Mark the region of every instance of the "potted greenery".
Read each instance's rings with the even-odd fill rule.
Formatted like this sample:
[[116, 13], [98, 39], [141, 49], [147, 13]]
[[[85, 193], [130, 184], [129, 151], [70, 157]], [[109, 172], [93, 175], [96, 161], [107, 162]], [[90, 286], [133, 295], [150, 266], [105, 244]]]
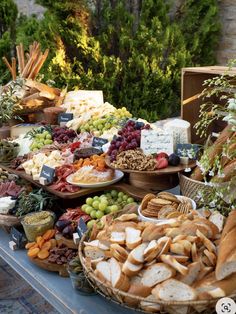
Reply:
[[22, 82], [19, 80], [15, 80], [17, 81], [12, 81], [7, 85], [1, 88], [0, 91], [0, 139], [6, 138], [10, 136], [10, 127], [12, 119], [23, 120], [16, 114], [17, 110], [21, 110], [20, 101], [21, 98], [20, 91], [22, 88]]
[[[202, 93], [206, 101], [201, 107], [199, 121], [196, 125], [197, 133], [205, 137], [207, 129], [213, 121], [218, 120], [224, 121], [228, 124], [214, 142], [209, 141], [209, 145], [205, 148], [204, 152], [190, 178], [200, 183], [205, 185], [206, 189], [202, 189], [199, 194], [198, 204], [210, 208], [219, 210], [226, 215], [230, 210], [236, 206], [236, 76], [226, 72], [225, 74], [213, 78], [204, 82], [206, 87]], [[210, 97], [215, 95], [219, 97], [220, 103], [213, 103], [209, 101]]]

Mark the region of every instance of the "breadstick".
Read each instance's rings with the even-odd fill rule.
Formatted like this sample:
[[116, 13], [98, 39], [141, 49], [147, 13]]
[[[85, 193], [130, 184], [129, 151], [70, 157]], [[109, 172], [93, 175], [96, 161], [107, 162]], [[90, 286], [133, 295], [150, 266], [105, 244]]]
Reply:
[[16, 59], [14, 56], [12, 59], [12, 71], [13, 75], [11, 76], [13, 76], [13, 80], [16, 80]]
[[19, 68], [19, 72], [20, 74], [21, 75], [23, 71], [23, 67], [21, 57], [20, 46], [16, 46], [17, 56]]
[[2, 59], [8, 68], [11, 73], [11, 74], [13, 78], [14, 73], [13, 75], [13, 72], [12, 68], [8, 61], [6, 57], [3, 57]]

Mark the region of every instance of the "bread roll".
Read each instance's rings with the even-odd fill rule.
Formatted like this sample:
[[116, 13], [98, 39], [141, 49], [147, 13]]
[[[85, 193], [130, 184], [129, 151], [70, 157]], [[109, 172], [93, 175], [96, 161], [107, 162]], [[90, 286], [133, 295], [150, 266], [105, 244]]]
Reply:
[[221, 280], [235, 273], [236, 273], [236, 210], [232, 211], [227, 219], [225, 226], [223, 230], [222, 235], [219, 246], [217, 263], [216, 266], [216, 278], [217, 280]]

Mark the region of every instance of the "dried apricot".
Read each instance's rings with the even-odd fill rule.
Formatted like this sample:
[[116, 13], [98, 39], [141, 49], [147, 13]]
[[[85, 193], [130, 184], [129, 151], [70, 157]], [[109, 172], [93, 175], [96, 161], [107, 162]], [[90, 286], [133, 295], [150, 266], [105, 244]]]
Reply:
[[53, 229], [49, 229], [49, 231], [48, 229], [44, 235], [43, 234], [43, 238], [45, 241], [49, 240], [54, 237], [56, 231]]
[[41, 249], [44, 250], [48, 250], [49, 251], [51, 249], [52, 245], [50, 241], [50, 240], [46, 242], [45, 242], [42, 247]]
[[38, 254], [40, 250], [39, 248], [33, 248], [29, 249], [29, 250], [27, 254], [30, 258], [34, 258], [37, 257]]
[[35, 242], [29, 242], [25, 245], [25, 249], [29, 249], [34, 246], [36, 246], [34, 245], [38, 243]]
[[49, 251], [47, 250], [43, 250], [39, 251], [37, 255], [39, 259], [43, 259], [42, 260], [47, 258], [49, 255]]

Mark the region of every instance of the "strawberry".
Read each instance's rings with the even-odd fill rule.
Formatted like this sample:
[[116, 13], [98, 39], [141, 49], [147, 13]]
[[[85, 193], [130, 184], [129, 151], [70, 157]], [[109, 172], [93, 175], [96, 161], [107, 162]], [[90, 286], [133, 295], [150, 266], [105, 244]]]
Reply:
[[164, 157], [157, 159], [157, 164], [156, 168], [158, 169], [162, 169], [168, 167], [168, 160]]

